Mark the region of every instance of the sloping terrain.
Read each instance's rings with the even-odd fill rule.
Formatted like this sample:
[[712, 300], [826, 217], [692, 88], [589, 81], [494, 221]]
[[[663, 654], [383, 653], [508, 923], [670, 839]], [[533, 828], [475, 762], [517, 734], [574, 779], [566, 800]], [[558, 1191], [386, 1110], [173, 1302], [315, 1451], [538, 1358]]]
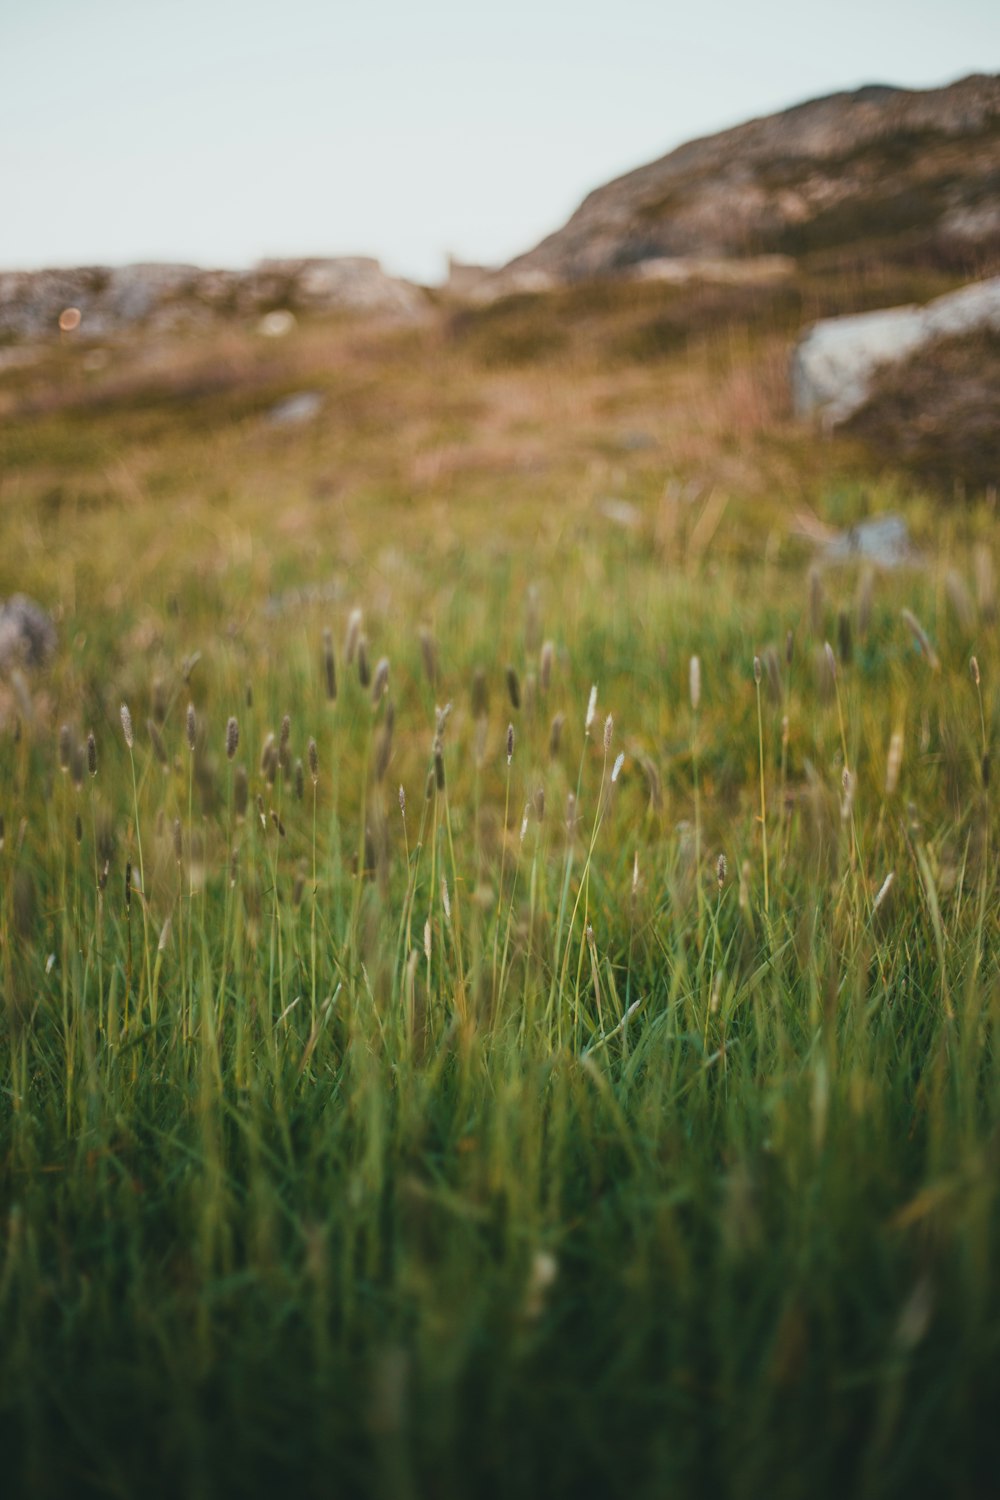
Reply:
[[679, 257], [744, 257], [778, 253], [798, 256], [877, 243], [881, 250], [973, 265], [1000, 245], [1000, 77], [976, 75], [936, 90], [912, 91], [879, 85], [821, 98], [692, 142], [592, 192], [564, 227], [512, 263], [500, 275], [513, 282], [542, 278], [569, 281], [624, 272], [655, 259]]

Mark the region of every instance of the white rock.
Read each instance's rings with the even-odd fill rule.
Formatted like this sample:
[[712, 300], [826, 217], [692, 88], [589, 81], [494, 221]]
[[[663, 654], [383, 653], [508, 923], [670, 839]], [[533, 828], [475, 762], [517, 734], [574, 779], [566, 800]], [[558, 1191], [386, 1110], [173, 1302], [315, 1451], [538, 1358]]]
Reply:
[[845, 420], [867, 400], [876, 370], [887, 364], [897, 363], [931, 340], [988, 328], [1000, 331], [1000, 277], [984, 280], [939, 298], [922, 308], [910, 305], [817, 322], [801, 337], [792, 357], [791, 380], [794, 407], [799, 414], [819, 413], [831, 426]]

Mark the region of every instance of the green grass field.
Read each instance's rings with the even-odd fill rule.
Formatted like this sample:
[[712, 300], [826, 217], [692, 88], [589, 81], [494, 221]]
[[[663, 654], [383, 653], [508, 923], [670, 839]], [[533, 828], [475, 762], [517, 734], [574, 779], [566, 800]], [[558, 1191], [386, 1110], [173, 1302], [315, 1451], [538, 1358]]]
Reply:
[[[347, 323], [305, 325], [276, 353], [236, 330], [159, 349], [152, 376], [134, 350], [91, 374], [73, 345], [0, 385], [0, 594], [22, 588], [55, 611], [62, 640], [52, 668], [0, 682], [0, 1194], [0, 1452], [9, 1496], [735, 1496], [991, 1496], [1000, 1462], [1000, 1103], [997, 827], [988, 774], [998, 715], [994, 496], [951, 503], [792, 422], [783, 389], [788, 337], [802, 315], [889, 298], [876, 276], [871, 286], [815, 281], [691, 311], [686, 294], [654, 287], [436, 318], [425, 328], [380, 333]], [[815, 569], [804, 521], [843, 525], [888, 506], [904, 511], [924, 562], [894, 574]], [[279, 396], [306, 387], [324, 394], [322, 418], [299, 431], [270, 428], [262, 415]]]

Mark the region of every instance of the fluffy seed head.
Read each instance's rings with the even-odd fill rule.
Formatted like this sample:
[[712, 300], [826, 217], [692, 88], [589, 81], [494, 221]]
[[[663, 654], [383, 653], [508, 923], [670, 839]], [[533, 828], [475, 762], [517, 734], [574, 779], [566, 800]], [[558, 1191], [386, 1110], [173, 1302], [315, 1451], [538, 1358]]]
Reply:
[[358, 676], [360, 685], [364, 690], [370, 686], [371, 676], [368, 654], [367, 639], [363, 634], [357, 642], [357, 654]]
[[405, 818], [406, 802], [405, 790], [401, 782], [398, 789], [398, 798], [401, 815]]
[[877, 912], [889, 894], [894, 882], [894, 872], [890, 871], [886, 877], [875, 898], [872, 909], [873, 913]]
[[753, 660], [753, 676], [755, 684], [760, 685], [762, 678], [762, 665], [760, 657], [755, 654]]
[[372, 698], [373, 704], [377, 704], [383, 696], [388, 686], [390, 664], [388, 657], [382, 656], [376, 666], [372, 688]]
[[227, 759], [232, 761], [235, 756], [239, 741], [239, 728], [236, 716], [230, 716], [227, 723], [226, 736], [226, 751]]
[[509, 722], [507, 731], [506, 742], [507, 765], [510, 766], [514, 752], [515, 738], [514, 726]]
[[197, 728], [195, 710], [193, 704], [189, 702], [186, 715], [186, 733], [187, 741], [190, 751], [194, 751], [196, 743], [196, 738]]
[[591, 687], [585, 719], [585, 733], [589, 733], [596, 714], [597, 696], [597, 685], [595, 684]]
[[885, 792], [887, 796], [892, 796], [897, 789], [903, 754], [903, 732], [899, 729], [895, 729], [891, 735], [887, 758]]
[[727, 861], [724, 853], [720, 853], [718, 857], [716, 869], [717, 883], [720, 890], [722, 889], [725, 883], [727, 874]]
[[120, 708], [120, 716], [124, 736], [127, 747], [131, 750], [134, 744], [134, 735], [131, 715], [127, 704], [123, 702]]
[[610, 713], [605, 720], [603, 741], [605, 755], [610, 750], [613, 734], [613, 717]]
[[701, 675], [700, 660], [697, 655], [693, 655], [690, 660], [689, 669], [689, 692], [692, 711], [696, 713], [699, 706], [701, 694]]
[[901, 612], [901, 617], [910, 630], [921, 651], [925, 656], [933, 671], [937, 672], [940, 668], [940, 661], [928, 636], [922, 625], [915, 615], [908, 609], [904, 608]]
[[312, 781], [314, 786], [318, 783], [318, 750], [316, 742], [314, 738], [310, 738], [307, 751], [308, 761]]
[[361, 632], [363, 616], [361, 608], [356, 608], [351, 611], [349, 616], [345, 646], [345, 659], [348, 665], [353, 663]]
[[830, 642], [826, 641], [824, 644], [824, 653], [831, 682], [836, 680], [837, 675], [837, 668], [836, 657]]
[[616, 783], [623, 767], [625, 757], [624, 752], [620, 752], [615, 761], [611, 776], [612, 784]]
[[970, 659], [970, 673], [974, 683], [978, 688], [980, 685], [980, 671], [977, 658], [974, 654]]

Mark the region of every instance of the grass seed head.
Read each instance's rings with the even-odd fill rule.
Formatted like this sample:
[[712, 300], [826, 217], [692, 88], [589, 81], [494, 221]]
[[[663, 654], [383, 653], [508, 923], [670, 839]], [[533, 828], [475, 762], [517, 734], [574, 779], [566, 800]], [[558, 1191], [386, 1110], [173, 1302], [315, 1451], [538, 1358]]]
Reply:
[[521, 701], [520, 686], [517, 672], [512, 665], [507, 665], [505, 673], [506, 683], [511, 706], [515, 711], [520, 709]]
[[97, 771], [97, 753], [96, 740], [92, 730], [87, 737], [87, 765], [89, 773], [92, 777], [96, 777]]
[[310, 738], [308, 743], [307, 754], [309, 767], [312, 780], [314, 787], [318, 784], [318, 750], [315, 738]]
[[507, 765], [510, 766], [512, 761], [515, 743], [515, 733], [513, 724], [509, 722], [506, 737], [506, 747]]
[[382, 656], [376, 666], [372, 687], [372, 702], [377, 705], [385, 694], [388, 686], [390, 664], [388, 657]]
[[227, 723], [225, 746], [227, 758], [230, 762], [234, 759], [239, 742], [239, 730], [238, 721], [235, 716], [230, 716]]
[[591, 687], [585, 719], [585, 734], [589, 734], [591, 728], [596, 714], [597, 698], [597, 685], [595, 684]]
[[887, 758], [885, 786], [885, 793], [887, 797], [893, 796], [897, 788], [903, 755], [903, 747], [904, 743], [902, 730], [898, 728], [891, 734]]
[[561, 711], [554, 715], [550, 726], [549, 745], [549, 753], [551, 758], [556, 758], [560, 753], [562, 732], [565, 721], [565, 716]]
[[325, 690], [327, 701], [332, 702], [337, 698], [337, 686], [336, 671], [332, 637], [332, 633], [327, 627], [323, 632], [323, 662]]
[[189, 702], [186, 714], [186, 736], [189, 749], [193, 754], [195, 749], [197, 736], [197, 724], [195, 711], [193, 703]]
[[363, 618], [363, 614], [360, 608], [353, 608], [349, 615], [344, 654], [347, 665], [353, 664], [359, 642]]
[[613, 735], [613, 716], [608, 714], [605, 721], [603, 740], [605, 755], [609, 752], [611, 746]]
[[550, 687], [554, 657], [554, 646], [552, 640], [548, 640], [543, 643], [540, 655], [539, 680], [541, 690], [543, 694], [547, 693]]
[[830, 679], [835, 682], [838, 674], [836, 657], [830, 642], [826, 641], [824, 644], [824, 654]]
[[689, 693], [692, 712], [697, 712], [700, 703], [701, 693], [701, 675], [700, 660], [697, 655], [693, 655], [690, 660], [689, 667]]
[[361, 634], [357, 644], [357, 659], [358, 677], [360, 686], [367, 691], [371, 683], [371, 675], [368, 654], [367, 638]]
[[620, 775], [624, 763], [625, 757], [624, 752], [619, 752], [612, 769], [611, 780], [612, 784], [616, 783]]
[[120, 717], [124, 736], [127, 748], [131, 751], [134, 744], [134, 737], [132, 720], [129, 708], [127, 704], [123, 702], [120, 707]]
[[433, 688], [437, 685], [438, 673], [437, 648], [434, 636], [429, 627], [421, 626], [418, 632], [418, 636], [422, 660], [426, 676], [431, 687]]
[[936, 652], [923, 626], [914, 613], [905, 607], [901, 612], [901, 618], [909, 629], [920, 649], [934, 672], [940, 671], [940, 662]]

